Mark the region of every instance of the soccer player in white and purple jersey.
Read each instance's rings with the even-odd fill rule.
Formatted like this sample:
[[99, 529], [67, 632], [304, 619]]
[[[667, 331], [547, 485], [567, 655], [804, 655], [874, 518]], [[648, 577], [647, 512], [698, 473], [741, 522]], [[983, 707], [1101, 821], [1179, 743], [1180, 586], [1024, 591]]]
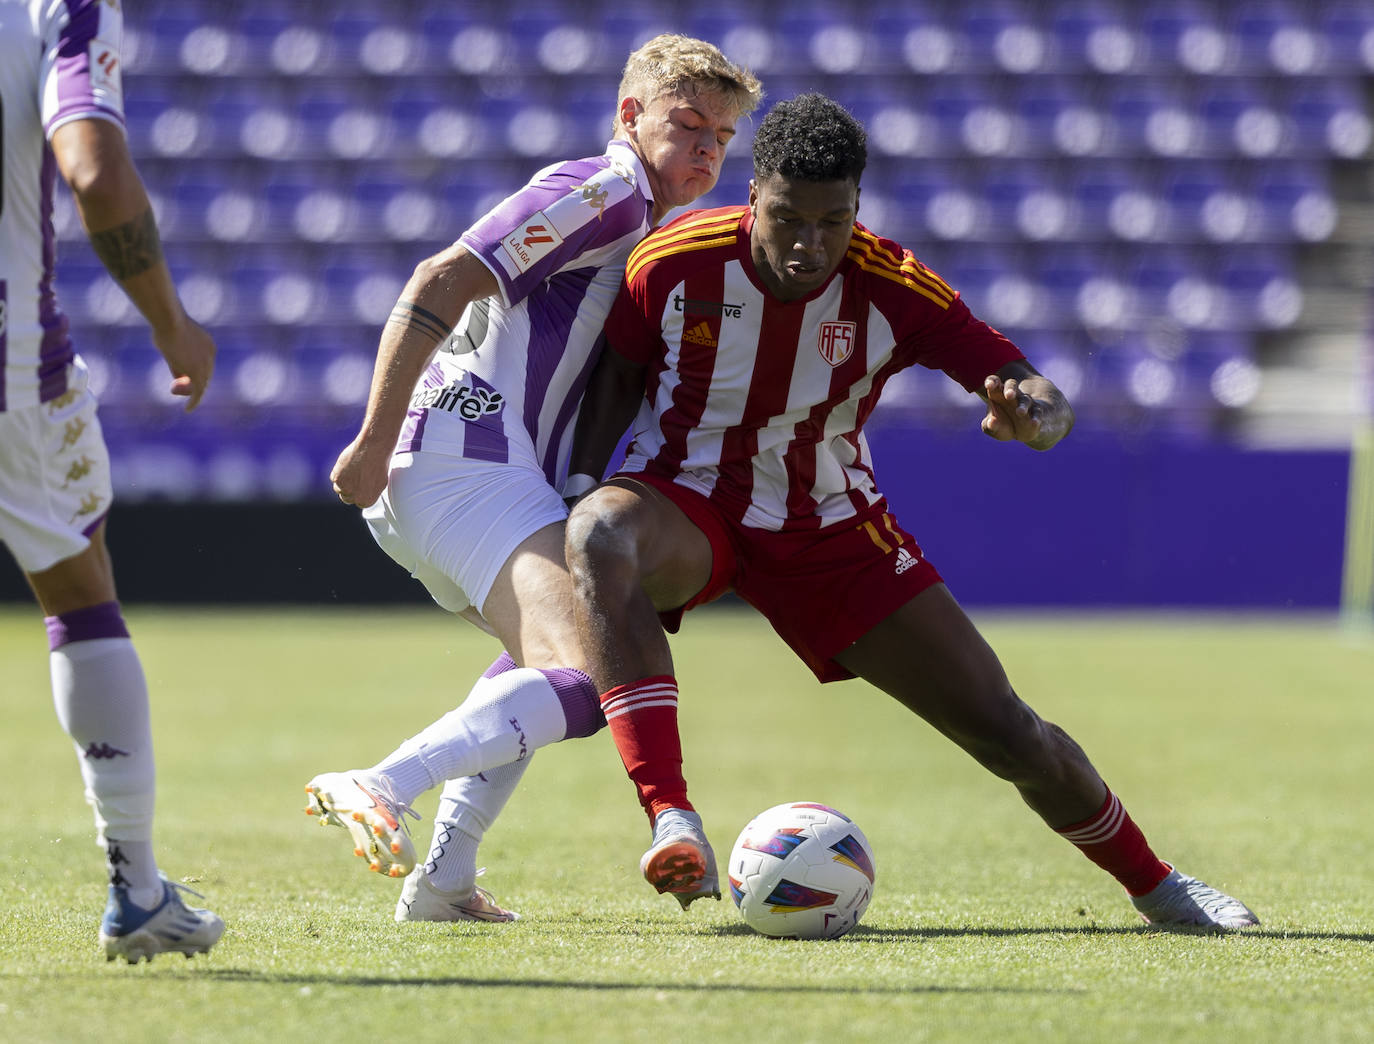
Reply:
[[107, 957], [135, 962], [165, 951], [206, 952], [225, 927], [214, 913], [185, 906], [175, 887], [161, 878], [151, 845], [155, 775], [145, 677], [121, 613], [103, 531], [112, 496], [109, 461], [87, 375], [53, 291], [55, 249], [51, 216], [56, 176], [67, 181], [95, 252], [142, 313], [173, 375], [172, 391], [197, 406], [213, 370], [215, 342], [183, 311], [162, 254], [153, 211], [125, 143], [120, 69], [121, 15], [119, 5], [97, 0], [0, 0], [0, 168], [0, 537], [22, 568], [46, 616], [54, 700], [62, 726], [73, 740], [107, 864], [109, 899], [99, 935]]
[[[660, 892], [672, 892], [682, 905], [719, 892], [714, 856], [687, 794], [677, 722], [677, 683], [661, 620], [674, 630], [682, 612], [731, 590], [760, 611], [822, 683], [860, 676], [890, 694], [1014, 788], [1043, 821], [1121, 883], [1145, 921], [1164, 927], [1244, 928], [1259, 922], [1242, 903], [1163, 862], [1079, 746], [1061, 728], [1040, 718], [1013, 690], [1001, 665], [880, 493], [862, 428], [891, 375], [914, 364], [940, 370], [988, 402], [982, 429], [992, 437], [1048, 451], [1073, 427], [1073, 411], [1056, 386], [1036, 371], [1013, 343], [974, 317], [958, 295], [908, 251], [858, 225], [859, 182], [866, 160], [865, 131], [841, 106], [814, 93], [777, 104], [758, 125], [749, 205], [690, 213], [650, 235], [630, 256], [625, 285], [606, 324], [608, 346], [589, 390], [588, 417], [599, 418], [594, 430], [580, 431], [572, 465], [593, 472], [606, 463], [639, 391], [639, 414], [625, 467], [578, 504], [567, 525], [566, 559], [572, 572], [582, 644], [612, 735], [655, 833], [640, 870]], [[989, 553], [1003, 553], [1009, 526], [989, 525]]]
[[[459, 705], [368, 770], [322, 773], [307, 783], [308, 812], [348, 830], [373, 871], [407, 877], [396, 911], [396, 920], [513, 920], [475, 881], [477, 845], [517, 784], [535, 748], [564, 739], [593, 734], [605, 723], [572, 625], [572, 595], [562, 553], [566, 503], [595, 484], [584, 475], [574, 487], [564, 483], [574, 424], [630, 250], [669, 212], [712, 189], [739, 119], [757, 107], [759, 82], [709, 43], [669, 33], [645, 42], [627, 60], [616, 101], [614, 136], [602, 155], [551, 165], [468, 229], [452, 247], [420, 263], [398, 301], [381, 338], [369, 400], [359, 434], [340, 456], [331, 477], [340, 500], [360, 506], [378, 544], [425, 585], [437, 603], [499, 637], [506, 650]], [[419, 793], [443, 785], [428, 859], [419, 866], [402, 821]]]

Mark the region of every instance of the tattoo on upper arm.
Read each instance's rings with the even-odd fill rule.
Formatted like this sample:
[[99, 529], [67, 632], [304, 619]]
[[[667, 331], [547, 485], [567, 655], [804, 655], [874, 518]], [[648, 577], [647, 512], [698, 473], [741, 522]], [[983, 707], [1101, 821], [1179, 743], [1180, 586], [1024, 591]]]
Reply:
[[115, 279], [122, 282], [146, 271], [161, 263], [163, 256], [154, 213], [150, 207], [140, 215], [122, 225], [90, 234], [90, 240], [97, 255]]
[[410, 301], [400, 300], [395, 306], [386, 321], [421, 333], [437, 344], [448, 337], [452, 329], [442, 318]]

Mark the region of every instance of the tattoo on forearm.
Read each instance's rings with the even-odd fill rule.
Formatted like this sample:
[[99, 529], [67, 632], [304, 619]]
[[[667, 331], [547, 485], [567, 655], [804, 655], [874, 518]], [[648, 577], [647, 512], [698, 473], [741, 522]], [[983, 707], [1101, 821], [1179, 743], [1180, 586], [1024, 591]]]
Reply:
[[90, 234], [90, 240], [97, 255], [115, 279], [122, 282], [138, 275], [160, 264], [163, 256], [155, 218], [151, 207], [126, 224]]
[[436, 343], [442, 342], [451, 333], [451, 328], [442, 318], [410, 301], [400, 300], [395, 306], [386, 321], [421, 333]]

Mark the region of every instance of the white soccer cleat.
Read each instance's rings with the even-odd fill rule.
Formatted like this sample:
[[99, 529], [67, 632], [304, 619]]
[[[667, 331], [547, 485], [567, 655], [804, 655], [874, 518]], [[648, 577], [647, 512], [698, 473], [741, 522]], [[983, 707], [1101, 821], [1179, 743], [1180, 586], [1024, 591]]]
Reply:
[[709, 896], [719, 900], [721, 896], [714, 854], [705, 836], [700, 816], [696, 812], [677, 809], [666, 809], [655, 818], [653, 844], [641, 859], [640, 870], [644, 877], [660, 893], [668, 892], [675, 896], [684, 910], [695, 900]]
[[347, 772], [316, 775], [305, 787], [309, 802], [305, 810], [307, 814], [320, 816], [321, 825], [345, 826], [353, 838], [355, 855], [367, 861], [371, 870], [394, 878], [404, 876], [414, 869], [416, 862], [415, 851], [404, 822], [404, 816], [421, 817], [396, 797], [388, 780], [383, 776], [360, 770]]
[[1260, 923], [1258, 917], [1240, 901], [1190, 876], [1183, 874], [1171, 866], [1169, 874], [1155, 889], [1143, 896], [1133, 897], [1132, 901], [1145, 923], [1164, 929], [1197, 928], [1225, 931], [1255, 926]]
[[198, 953], [205, 953], [220, 939], [225, 927], [223, 920], [211, 911], [186, 906], [177, 892], [182, 891], [204, 898], [184, 885], [163, 879], [164, 893], [161, 903], [149, 911], [130, 902], [127, 887], [110, 885], [108, 903], [102, 919], [99, 938], [108, 962], [122, 956], [130, 965], [166, 952], [181, 952], [188, 958]]
[[458, 921], [508, 922], [518, 920], [519, 914], [501, 908], [490, 893], [477, 886], [470, 892], [448, 893], [433, 887], [423, 869], [417, 868], [407, 876], [395, 913], [395, 920], [399, 923], [414, 921], [428, 921], [433, 922]]

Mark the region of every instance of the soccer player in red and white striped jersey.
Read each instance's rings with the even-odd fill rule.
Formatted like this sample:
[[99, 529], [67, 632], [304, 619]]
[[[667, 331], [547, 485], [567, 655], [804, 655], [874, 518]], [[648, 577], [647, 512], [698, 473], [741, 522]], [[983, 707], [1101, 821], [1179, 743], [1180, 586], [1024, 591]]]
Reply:
[[953, 290], [903, 248], [856, 223], [866, 151], [863, 129], [844, 109], [821, 95], [806, 95], [776, 105], [757, 129], [749, 206], [690, 213], [646, 238], [632, 253], [606, 328], [608, 348], [585, 403], [572, 462], [575, 471], [599, 475], [639, 399], [633, 439], [623, 470], [580, 502], [568, 523], [566, 553], [574, 581], [579, 634], [613, 737], [655, 831], [641, 865], [645, 878], [683, 904], [719, 891], [713, 855], [683, 779], [671, 653], [659, 622], [676, 631], [682, 612], [731, 590], [759, 610], [822, 682], [860, 676], [890, 694], [1015, 788], [1045, 822], [1119, 880], [1151, 924], [1229, 929], [1259, 923], [1245, 905], [1162, 862], [1078, 745], [1061, 728], [1040, 718], [1012, 689], [1001, 664], [879, 493], [862, 427], [891, 375], [913, 364], [941, 370], [988, 402], [981, 428], [992, 437], [1049, 450], [1073, 427], [1072, 407], [1008, 339], [975, 318]]

